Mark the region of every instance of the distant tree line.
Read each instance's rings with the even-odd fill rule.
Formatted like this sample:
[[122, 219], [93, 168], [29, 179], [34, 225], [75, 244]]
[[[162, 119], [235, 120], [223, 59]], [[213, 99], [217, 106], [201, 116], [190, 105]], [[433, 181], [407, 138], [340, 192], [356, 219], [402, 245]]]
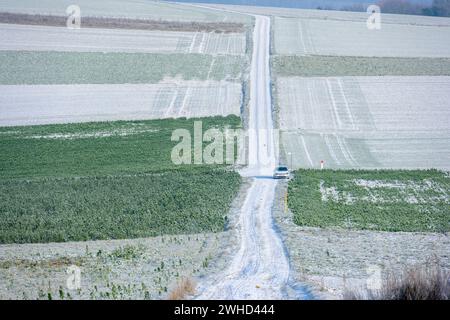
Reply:
[[433, 5], [429, 8], [424, 8], [422, 12], [422, 13], [426, 15], [437, 16], [450, 17], [450, 0], [433, 0]]
[[[430, 7], [422, 4], [412, 3], [407, 0], [380, 0], [377, 4], [381, 9], [382, 13], [408, 14], [417, 15], [438, 16], [445, 17], [450, 17], [450, 0], [433, 0]], [[361, 4], [354, 4], [354, 5], [343, 7], [342, 10], [347, 11], [358, 11], [365, 12], [367, 8], [367, 5]]]

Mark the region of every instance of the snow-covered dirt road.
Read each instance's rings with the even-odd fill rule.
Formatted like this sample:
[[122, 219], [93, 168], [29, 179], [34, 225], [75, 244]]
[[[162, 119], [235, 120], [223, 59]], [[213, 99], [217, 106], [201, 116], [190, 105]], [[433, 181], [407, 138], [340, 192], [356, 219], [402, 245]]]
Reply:
[[[270, 94], [269, 45], [270, 39], [270, 18], [263, 16], [255, 16], [255, 25], [253, 37], [253, 52], [251, 68], [251, 88], [249, 118], [250, 137], [249, 142], [249, 166], [240, 173], [244, 176], [251, 177], [253, 180], [240, 213], [237, 225], [240, 238], [238, 249], [229, 266], [223, 273], [212, 278], [201, 286], [198, 298], [203, 299], [278, 299], [287, 298], [287, 290], [290, 270], [289, 261], [282, 242], [273, 225], [272, 209], [277, 181], [272, 179], [271, 175], [277, 162], [277, 156], [274, 140], [272, 114]], [[304, 292], [297, 292], [296, 297], [303, 298], [308, 294]]]

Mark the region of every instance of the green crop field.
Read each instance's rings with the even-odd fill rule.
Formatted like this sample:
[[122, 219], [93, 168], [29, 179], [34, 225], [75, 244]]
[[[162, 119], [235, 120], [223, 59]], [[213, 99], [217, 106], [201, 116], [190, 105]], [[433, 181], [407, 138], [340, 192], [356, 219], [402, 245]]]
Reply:
[[416, 58], [364, 57], [348, 57], [326, 56], [274, 56], [273, 61], [274, 69], [278, 75], [285, 76], [319, 77], [340, 76], [413, 76], [428, 75], [433, 76], [446, 75], [450, 75], [450, 58]]
[[167, 234], [219, 231], [224, 229], [229, 206], [240, 185], [240, 175], [222, 166], [174, 165], [170, 158], [172, 148], [177, 142], [170, 141], [172, 130], [180, 128], [192, 130], [194, 121], [202, 119], [203, 129], [227, 127], [235, 128], [240, 126], [240, 119], [234, 116], [223, 118], [216, 118], [112, 122], [0, 128], [0, 243], [17, 243], [132, 238]]
[[172, 163], [171, 158], [171, 150], [179, 142], [171, 142], [171, 136], [174, 129], [187, 129], [193, 134], [193, 126], [195, 121], [202, 121], [203, 132], [212, 127], [228, 127], [235, 128], [240, 126], [240, 119], [236, 116], [229, 116], [224, 118], [220, 117], [183, 119], [173, 119], [138, 121], [126, 121], [68, 124], [47, 125], [19, 127], [0, 127], [0, 179], [10, 178], [61, 177], [95, 175], [109, 175], [163, 172], [169, 170], [192, 170], [191, 166], [179, 166]]
[[240, 79], [242, 71], [245, 67], [247, 62], [245, 56], [215, 56], [199, 54], [158, 54], [136, 53], [109, 53], [87, 52], [42, 52], [20, 51], [2, 51], [0, 55], [0, 84], [8, 85], [21, 84], [100, 84], [133, 83], [157, 83], [165, 77], [174, 77], [179, 76], [186, 80], [205, 80], [209, 77], [214, 80], [229, 79]]
[[450, 232], [450, 179], [447, 173], [435, 170], [384, 170], [376, 171], [352, 170], [344, 171], [322, 170], [297, 170], [295, 174], [295, 178], [289, 182], [288, 193], [288, 204], [294, 215], [294, 222], [301, 226], [326, 227], [339, 227], [353, 229], [364, 229], [388, 231], [431, 232]]
[[237, 173], [218, 170], [192, 170], [188, 172], [170, 171], [158, 174], [129, 176], [72, 178], [31, 180], [12, 180], [0, 182], [0, 243], [56, 242], [65, 241], [107, 239], [120, 239], [153, 236], [163, 234], [189, 233], [222, 231], [226, 222], [227, 210], [240, 185], [240, 178]]

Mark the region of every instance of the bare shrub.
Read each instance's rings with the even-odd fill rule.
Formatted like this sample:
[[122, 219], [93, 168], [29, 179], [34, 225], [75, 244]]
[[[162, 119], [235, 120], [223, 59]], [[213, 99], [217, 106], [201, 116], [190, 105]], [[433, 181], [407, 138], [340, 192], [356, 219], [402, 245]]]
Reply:
[[449, 273], [444, 271], [437, 263], [433, 265], [427, 265], [423, 267], [417, 267], [405, 271], [402, 277], [399, 278], [392, 275], [388, 277], [380, 293], [379, 298], [383, 300], [448, 300], [450, 297], [450, 290]]
[[343, 300], [366, 300], [367, 298], [364, 292], [356, 290], [354, 290], [344, 289], [343, 298]]
[[408, 268], [399, 276], [391, 272], [383, 281], [382, 288], [378, 291], [346, 291], [344, 294], [344, 299], [349, 300], [363, 300], [367, 299], [372, 300], [450, 300], [450, 273], [442, 269], [438, 262], [434, 262], [419, 266]]
[[168, 295], [167, 298], [169, 300], [184, 300], [189, 295], [191, 295], [195, 293], [195, 289], [196, 285], [194, 281], [190, 278], [186, 277], [181, 279], [171, 291]]

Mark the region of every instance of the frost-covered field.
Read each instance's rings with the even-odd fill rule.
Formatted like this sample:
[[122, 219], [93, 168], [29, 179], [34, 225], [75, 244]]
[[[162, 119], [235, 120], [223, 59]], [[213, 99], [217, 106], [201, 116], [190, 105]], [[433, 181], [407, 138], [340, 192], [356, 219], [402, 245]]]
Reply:
[[321, 77], [352, 76], [450, 76], [450, 58], [384, 57], [324, 56], [317, 55], [303, 56], [289, 56], [277, 55], [272, 60], [273, 69], [277, 75], [282, 76]]
[[41, 51], [0, 51], [0, 84], [8, 85], [31, 84], [102, 84], [141, 83], [145, 84], [162, 82], [165, 78], [180, 78], [186, 80], [216, 80], [241, 81], [247, 69], [247, 56], [191, 54], [121, 53], [115, 52], [106, 53], [98, 52], [71, 52]]
[[[349, 289], [365, 290], [370, 270], [367, 266], [377, 266], [381, 268], [384, 275], [392, 273], [401, 274], [407, 268], [438, 259], [444, 269], [450, 269], [450, 261], [447, 256], [450, 251], [450, 238], [447, 233], [417, 232], [392, 232], [368, 230], [355, 230], [348, 228], [324, 228], [300, 226], [294, 223], [294, 217], [292, 211], [286, 211], [284, 205], [284, 198], [287, 191], [287, 183], [282, 182], [277, 185], [279, 189], [274, 208], [274, 220], [280, 228], [283, 235], [284, 242], [290, 254], [293, 276], [296, 280], [310, 284], [317, 290], [316, 299], [342, 299], [342, 294]], [[394, 214], [386, 217], [397, 220], [397, 211], [393, 210]], [[336, 215], [334, 211], [329, 216], [332, 220]], [[366, 211], [356, 211], [357, 216]], [[323, 210], [317, 210], [316, 214], [321, 214]], [[421, 221], [429, 222], [428, 218]], [[304, 185], [299, 190], [305, 190]], [[368, 187], [372, 192], [375, 189]], [[336, 174], [343, 173], [339, 170]], [[307, 200], [305, 204], [312, 202]], [[429, 208], [433, 208], [430, 204]]]
[[[49, 299], [49, 295], [54, 299], [68, 300], [73, 299], [165, 299], [180, 279], [198, 276], [211, 271], [213, 267], [209, 262], [212, 256], [224, 250], [222, 243], [228, 240], [229, 234], [225, 233], [210, 234], [165, 236], [138, 239], [93, 241], [41, 244], [23, 244], [1, 245], [0, 256], [0, 299]], [[81, 274], [81, 290], [67, 290], [67, 270], [72, 265], [80, 266]]]
[[113, 17], [121, 17], [161, 20], [178, 21], [219, 22], [236, 22], [251, 23], [251, 18], [245, 15], [216, 11], [184, 5], [166, 3], [158, 1], [142, 0], [79, 0], [75, 1], [71, 0], [2, 0], [0, 3], [0, 11], [16, 13], [41, 14], [46, 14], [66, 16], [66, 7], [76, 4], [80, 7], [82, 16]]
[[143, 84], [77, 85], [12, 85], [0, 86], [0, 126], [30, 125], [60, 123], [118, 120], [131, 120], [184, 117], [200, 117], [220, 115], [240, 114], [241, 96], [241, 84], [222, 81], [174, 81], [148, 85]]
[[160, 53], [194, 53], [239, 55], [245, 53], [246, 42], [245, 34], [238, 33], [177, 32], [173, 31], [153, 31], [114, 29], [83, 28], [78, 30], [73, 30], [62, 27], [36, 26], [5, 24], [0, 24], [0, 50], [58, 51], [97, 52], [137, 52]]
[[[229, 10], [233, 10], [255, 14], [268, 15], [278, 17], [310, 19], [322, 20], [353, 21], [360, 21], [365, 23], [369, 15], [364, 12], [337, 11], [308, 9], [284, 8], [271, 7], [251, 6], [230, 5], [214, 4], [207, 4], [208, 7], [221, 8]], [[408, 24], [413, 25], [425, 25], [446, 26], [450, 26], [450, 19], [443, 17], [436, 17], [412, 15], [394, 14], [383, 13], [382, 18], [382, 23]]]
[[[236, 114], [240, 115], [242, 90], [241, 83], [246, 67], [246, 33], [205, 32], [87, 28], [72, 30], [62, 27], [35, 25], [0, 24], [0, 57], [3, 62], [0, 67], [2, 76], [0, 88], [0, 126], [96, 121], [133, 120], [180, 117], [199, 117]], [[221, 12], [181, 5], [139, 0], [104, 0], [94, 1], [82, 0], [75, 3], [81, 8], [81, 16], [150, 19], [157, 21], [228, 22], [252, 22], [248, 16]], [[16, 1], [5, 0], [0, 3], [0, 12], [59, 15], [66, 16], [66, 8], [74, 3], [70, 1], [43, 0], [38, 2], [26, 0]]]
[[320, 78], [280, 77], [277, 83], [281, 137], [284, 150], [292, 153], [294, 167], [318, 167], [323, 159], [327, 168], [433, 168], [450, 169], [450, 110], [447, 105], [450, 100], [450, 77], [348, 77]]
[[[349, 205], [353, 204], [358, 201], [364, 202], [385, 204], [396, 203], [421, 204], [434, 204], [441, 203], [450, 204], [450, 196], [448, 186], [430, 179], [425, 179], [421, 181], [415, 181], [409, 180], [405, 181], [391, 180], [382, 180], [352, 179], [341, 185], [326, 184], [324, 180], [320, 180], [319, 188], [321, 195], [322, 202], [328, 202], [341, 203]], [[357, 189], [357, 193], [352, 191]]]
[[356, 56], [406, 57], [450, 57], [450, 42], [444, 39], [450, 39], [450, 26], [422, 26], [395, 24], [382, 24], [381, 30], [368, 30], [365, 21], [335, 21], [311, 19], [298, 19], [275, 17], [275, 50], [277, 54], [300, 55], [316, 54], [321, 55]]

